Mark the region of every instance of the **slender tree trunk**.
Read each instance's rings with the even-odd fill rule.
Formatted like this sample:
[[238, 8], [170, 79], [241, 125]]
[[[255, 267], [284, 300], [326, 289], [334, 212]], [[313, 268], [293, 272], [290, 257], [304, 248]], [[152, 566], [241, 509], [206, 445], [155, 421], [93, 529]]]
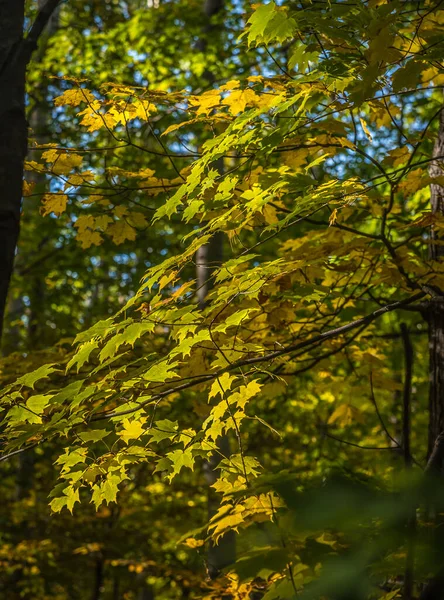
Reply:
[[102, 556], [98, 556], [96, 559], [94, 569], [94, 584], [93, 591], [91, 599], [94, 600], [99, 600], [102, 598], [102, 594], [104, 583], [104, 561]]
[[[198, 295], [198, 301], [201, 311], [205, 308], [207, 301], [207, 296], [212, 286], [212, 273], [221, 264], [223, 247], [223, 232], [217, 232], [206, 245], [201, 247], [196, 254], [196, 260]], [[235, 531], [229, 531], [220, 539], [218, 544], [209, 543], [207, 555], [207, 568], [209, 577], [213, 579], [218, 576], [221, 570], [235, 561]], [[217, 442], [220, 453], [214, 453], [204, 465], [204, 472], [208, 487], [208, 516], [209, 520], [217, 512], [220, 502], [219, 497], [212, 488], [220, 473], [218, 466], [223, 456], [230, 456], [230, 443], [227, 435], [223, 435]]]
[[[443, 474], [444, 447], [440, 433], [444, 433], [444, 304], [438, 293], [436, 298], [431, 299], [426, 317], [428, 322], [429, 332], [429, 408], [428, 463], [426, 471], [432, 471]], [[444, 569], [440, 568], [434, 577], [427, 582], [420, 595], [420, 600], [444, 600]], [[431, 195], [431, 212], [437, 214], [444, 215], [444, 187], [433, 183], [430, 187]], [[432, 229], [431, 237], [430, 256], [436, 266], [441, 265], [444, 254], [444, 246], [439, 245], [437, 231]], [[444, 107], [440, 114], [438, 134], [434, 148], [433, 157], [444, 156]], [[443, 170], [440, 165], [441, 160], [431, 162], [429, 173], [431, 177], [443, 176]], [[434, 562], [440, 564], [441, 557], [436, 557]], [[434, 547], [433, 554], [437, 553]]]
[[[444, 431], [444, 304], [439, 297], [431, 300], [428, 311], [429, 339], [429, 374], [430, 378], [429, 393], [429, 426], [428, 455], [430, 456], [437, 436]], [[430, 187], [431, 191], [431, 209], [433, 213], [444, 214], [444, 187], [433, 183]], [[440, 114], [440, 121], [438, 135], [434, 149], [434, 156], [444, 156], [444, 110]], [[431, 257], [436, 264], [441, 263], [444, 252], [444, 246], [434, 242], [438, 242], [436, 231], [432, 231]], [[431, 177], [443, 176], [443, 171], [438, 161], [432, 161], [429, 171]]]
[[[205, 308], [207, 301], [207, 296], [212, 286], [212, 276], [214, 269], [221, 265], [223, 254], [223, 232], [217, 232], [206, 245], [202, 246], [196, 253], [196, 272], [198, 291], [198, 303], [201, 310]], [[207, 568], [209, 577], [213, 579], [217, 577], [223, 568], [235, 562], [235, 531], [230, 531], [215, 545], [210, 542], [207, 554]], [[220, 454], [213, 454], [209, 461], [204, 465], [204, 471], [208, 486], [208, 517], [211, 518], [217, 511], [219, 507], [219, 499], [211, 487], [215, 482], [219, 474], [218, 466], [221, 460], [221, 455], [229, 457], [230, 449], [229, 437], [225, 435], [217, 441]], [[203, 29], [203, 35], [197, 45], [200, 52], [205, 52], [207, 45], [207, 37], [212, 34], [213, 28], [210, 19], [223, 8], [224, 0], [204, 0], [203, 8], [207, 21]], [[209, 65], [205, 70], [204, 76], [211, 85], [214, 81], [214, 74]], [[223, 160], [219, 160], [218, 168], [219, 172], [223, 172]]]

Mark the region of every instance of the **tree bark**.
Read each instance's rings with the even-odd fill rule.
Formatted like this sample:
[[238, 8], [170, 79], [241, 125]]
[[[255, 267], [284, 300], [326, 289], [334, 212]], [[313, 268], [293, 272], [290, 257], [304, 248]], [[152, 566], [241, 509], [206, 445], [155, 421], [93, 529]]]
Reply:
[[0, 337], [2, 332], [3, 320], [10, 280], [12, 273], [15, 253], [19, 235], [24, 161], [27, 151], [27, 123], [25, 109], [25, 91], [26, 69], [32, 54], [36, 48], [38, 39], [60, 0], [47, 0], [39, 12], [28, 35], [24, 38], [24, 0], [0, 0], [0, 179], [0, 273]]
[[[29, 294], [30, 304], [28, 331], [28, 349], [36, 349], [45, 343], [44, 329], [42, 315], [44, 307], [46, 291], [45, 278], [47, 271], [47, 264], [43, 263], [30, 274]], [[32, 249], [40, 251], [48, 243], [53, 248], [54, 240], [48, 240], [45, 229], [38, 227], [44, 218], [40, 214], [41, 197], [45, 193], [47, 184], [45, 175], [37, 172], [29, 172], [28, 181], [34, 184], [33, 197], [23, 198], [23, 232], [27, 229], [28, 223], [38, 247]], [[44, 80], [32, 91], [36, 102], [29, 113], [29, 123], [32, 137], [38, 145], [49, 142], [50, 110], [48, 99], [48, 80]], [[59, 19], [59, 6], [54, 11], [47, 25], [45, 32], [41, 37], [39, 47], [34, 58], [38, 61], [42, 60], [51, 37], [57, 31]], [[31, 149], [29, 153], [30, 160], [38, 160], [33, 154], [39, 154]], [[45, 0], [38, 0], [38, 7], [41, 11], [45, 4]], [[44, 233], [39, 233], [41, 228]]]
[[[437, 475], [442, 475], [444, 460], [444, 309], [443, 298], [439, 294], [430, 300], [426, 317], [428, 322], [429, 338], [429, 421], [428, 444], [428, 460], [426, 472], [433, 472]], [[420, 600], [444, 600], [444, 570], [442, 567], [431, 580], [427, 582], [420, 595]], [[444, 187], [433, 183], [430, 187], [431, 195], [431, 210], [433, 214], [444, 215]], [[444, 246], [439, 244], [437, 232], [432, 225], [430, 252], [430, 257], [436, 266], [441, 266], [444, 250]], [[444, 152], [444, 108], [440, 111], [439, 129], [433, 152], [433, 157], [442, 156]], [[442, 161], [433, 160], [429, 169], [429, 176], [434, 177], [443, 176], [443, 170], [440, 165]]]
[[13, 267], [15, 251], [18, 240], [22, 192], [23, 164], [27, 147], [27, 125], [25, 113], [25, 66], [17, 60], [18, 49], [23, 40], [24, 12], [24, 0], [0, 0], [0, 89], [2, 90], [0, 100], [0, 238], [2, 242], [0, 246], [0, 336], [8, 289]]
[[[441, 297], [437, 297], [430, 301], [427, 317], [429, 328], [429, 375], [430, 379], [429, 392], [429, 421], [428, 456], [431, 455], [435, 442], [439, 434], [444, 431], [444, 304]], [[444, 187], [433, 183], [430, 187], [431, 193], [431, 207], [432, 213], [444, 215]], [[438, 244], [438, 237], [436, 231], [432, 228], [430, 252], [432, 260], [441, 263], [444, 252], [444, 245]], [[438, 134], [434, 148], [433, 157], [442, 156], [444, 152], [444, 108], [440, 114], [440, 118]], [[431, 177], [443, 176], [443, 171], [438, 161], [432, 161], [429, 171]]]

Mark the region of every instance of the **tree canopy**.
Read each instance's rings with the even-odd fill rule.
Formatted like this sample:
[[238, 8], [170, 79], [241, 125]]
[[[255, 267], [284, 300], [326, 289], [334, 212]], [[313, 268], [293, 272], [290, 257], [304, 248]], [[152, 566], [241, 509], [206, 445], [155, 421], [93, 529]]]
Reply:
[[27, 2], [22, 28], [30, 32], [51, 4], [51, 13], [27, 68], [25, 103], [29, 126], [24, 172], [21, 230], [8, 297], [0, 361], [2, 426], [1, 589], [6, 598], [129, 600], [192, 598], [336, 599], [340, 600], [441, 598], [444, 581], [440, 535], [443, 509], [444, 409], [444, 274], [442, 258], [444, 219], [444, 13], [438, 0], [309, 1], [177, 0], [61, 2]]

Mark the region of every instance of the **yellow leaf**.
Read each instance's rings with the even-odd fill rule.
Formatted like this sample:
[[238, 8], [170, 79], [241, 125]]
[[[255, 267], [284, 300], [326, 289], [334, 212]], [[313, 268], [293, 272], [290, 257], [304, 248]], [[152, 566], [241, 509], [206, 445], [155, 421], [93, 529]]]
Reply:
[[208, 115], [212, 109], [220, 104], [220, 94], [218, 90], [210, 90], [198, 96], [190, 96], [189, 103], [191, 107], [198, 107], [197, 111], [197, 115], [202, 115], [200, 114]]
[[157, 112], [157, 109], [155, 105], [146, 100], [140, 99], [136, 99], [131, 106], [133, 110], [133, 114], [132, 114], [131, 118], [138, 118], [147, 121], [152, 113]]
[[329, 226], [331, 226], [335, 224], [337, 220], [338, 209], [337, 211], [336, 207], [331, 214], [329, 218]]
[[116, 217], [120, 218], [127, 214], [128, 213], [128, 209], [124, 206], [118, 206], [114, 209], [114, 213]]
[[299, 150], [289, 152], [285, 152], [283, 157], [285, 164], [297, 171], [301, 166], [306, 164], [306, 161], [308, 156], [307, 149], [304, 148]]
[[342, 427], [349, 425], [355, 421], [362, 423], [363, 419], [362, 413], [355, 407], [349, 404], [342, 404], [337, 407], [328, 420], [328, 424], [336, 423]]
[[184, 126], [194, 123], [197, 119], [193, 119], [188, 121], [183, 121], [183, 122], [171, 125], [161, 134], [163, 136], [173, 132], [179, 129]]
[[130, 421], [126, 417], [123, 421], [123, 428], [118, 434], [127, 445], [130, 439], [137, 439], [141, 436], [144, 431], [143, 425], [146, 419], [142, 418], [143, 419]]
[[229, 401], [230, 404], [237, 403], [237, 408], [244, 409], [249, 400], [260, 392], [262, 386], [254, 380], [249, 382], [247, 386], [242, 386], [234, 393], [230, 396]]
[[222, 103], [228, 106], [230, 114], [235, 115], [239, 113], [244, 111], [246, 106], [249, 104], [254, 104], [259, 98], [254, 91], [249, 88], [243, 90], [236, 90], [232, 92], [228, 97], [224, 99]]
[[199, 547], [203, 546], [205, 542], [202, 540], [196, 540], [195, 538], [189, 537], [191, 538], [187, 538], [183, 543], [190, 548], [194, 549]]
[[98, 130], [104, 127], [109, 130], [114, 128], [116, 124], [122, 120], [120, 113], [117, 112], [115, 108], [110, 109], [107, 113], [100, 112], [101, 106], [98, 101], [95, 101], [87, 108], [77, 114], [83, 117], [80, 124], [88, 128], [88, 131], [93, 132]]
[[103, 239], [100, 233], [96, 231], [94, 231], [87, 229], [82, 232], [78, 232], [76, 238], [80, 242], [82, 249], [86, 249], [92, 246], [92, 245], [96, 246], [100, 245], [103, 241]]
[[406, 162], [410, 156], [410, 151], [407, 146], [402, 148], [397, 148], [389, 151], [383, 162], [386, 164], [390, 164], [394, 167], [400, 166]]
[[65, 189], [70, 186], [77, 186], [82, 185], [83, 181], [84, 183], [84, 178], [79, 174], [73, 174], [75, 175], [71, 175], [65, 185]]
[[390, 592], [379, 598], [379, 600], [391, 600], [398, 596], [400, 596], [401, 588], [397, 588], [397, 589]]
[[77, 220], [74, 226], [78, 229], [76, 238], [81, 244], [82, 248], [87, 249], [93, 245], [98, 246], [103, 242], [103, 239], [99, 232], [93, 230], [96, 225], [96, 221], [92, 215], [81, 215]]
[[277, 216], [277, 212], [276, 210], [273, 206], [267, 205], [262, 209], [262, 213], [266, 223], [270, 225], [272, 225], [276, 224], [279, 220]]
[[236, 377], [228, 373], [224, 373], [213, 383], [208, 396], [208, 401], [213, 397], [220, 395], [223, 397], [223, 392], [227, 391], [231, 388], [232, 384]]
[[168, 274], [163, 275], [159, 281], [159, 291], [166, 287], [169, 283], [174, 282], [177, 276], [177, 271], [172, 271]]
[[219, 87], [221, 88], [218, 88], [222, 91], [227, 91], [235, 89], [239, 87], [240, 85], [240, 81], [238, 80], [230, 80], [225, 84]]
[[148, 222], [144, 214], [140, 212], [132, 212], [128, 215], [128, 219], [131, 224], [132, 225], [138, 228], [143, 228], [148, 226]]
[[194, 280], [183, 283], [178, 289], [174, 291], [171, 295], [172, 298], [176, 299], [184, 295], [184, 293], [188, 291], [194, 284]]
[[23, 196], [30, 196], [35, 186], [35, 182], [27, 182], [25, 179], [23, 182]]
[[58, 216], [65, 212], [67, 206], [68, 198], [65, 194], [48, 193], [43, 196], [42, 201], [42, 205], [40, 209], [40, 213], [44, 216], [47, 216], [48, 214], [53, 213]]
[[97, 228], [101, 228], [102, 230], [106, 230], [106, 229], [111, 222], [112, 224], [112, 218], [107, 215], [100, 215], [96, 217], [95, 218], [94, 227]]
[[50, 149], [42, 154], [42, 158], [48, 162], [53, 163], [51, 169], [54, 174], [68, 174], [72, 169], [81, 165], [82, 161], [82, 157], [78, 154], [61, 151], [54, 149]]
[[112, 237], [113, 242], [117, 245], [121, 244], [127, 240], [134, 241], [136, 238], [136, 230], [128, 223], [124, 221], [119, 221], [112, 224], [107, 228], [106, 233]]
[[95, 220], [93, 216], [91, 215], [81, 215], [76, 221], [74, 226], [78, 229], [78, 233], [82, 233], [84, 231], [89, 228], [92, 229], [95, 227]]
[[365, 134], [367, 134], [366, 135], [370, 142], [372, 142], [372, 136], [369, 130], [368, 129], [367, 125], [363, 118], [360, 118], [360, 122]]
[[55, 99], [55, 105], [58, 106], [68, 105], [74, 107], [79, 105], [80, 103], [85, 102], [89, 103], [95, 101], [95, 97], [88, 89], [84, 88], [74, 88], [76, 89], [67, 90], [60, 96]]

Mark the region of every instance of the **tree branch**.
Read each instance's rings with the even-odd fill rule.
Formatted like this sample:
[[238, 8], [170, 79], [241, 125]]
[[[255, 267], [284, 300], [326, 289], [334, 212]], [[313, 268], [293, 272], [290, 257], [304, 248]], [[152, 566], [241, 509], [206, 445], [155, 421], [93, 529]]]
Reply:
[[122, 411], [113, 411], [100, 413], [92, 417], [89, 421], [95, 421], [133, 413], [141, 409], [146, 405], [154, 401], [162, 399], [172, 394], [189, 388], [204, 382], [212, 381], [221, 376], [223, 373], [233, 371], [241, 367], [268, 362], [276, 358], [325, 341], [339, 336], [357, 327], [370, 323], [386, 313], [399, 309], [424, 297], [425, 293], [421, 292], [410, 297], [400, 301], [392, 303], [378, 309], [366, 316], [339, 327], [325, 332], [282, 349], [261, 356], [239, 360], [210, 374], [204, 374], [189, 381], [165, 390], [152, 396], [145, 402], [141, 403], [138, 407]]
[[31, 58], [32, 54], [37, 47], [38, 41], [53, 13], [61, 2], [61, 0], [47, 0], [44, 6], [40, 9], [28, 34], [21, 45], [20, 57], [20, 61], [27, 65]]

